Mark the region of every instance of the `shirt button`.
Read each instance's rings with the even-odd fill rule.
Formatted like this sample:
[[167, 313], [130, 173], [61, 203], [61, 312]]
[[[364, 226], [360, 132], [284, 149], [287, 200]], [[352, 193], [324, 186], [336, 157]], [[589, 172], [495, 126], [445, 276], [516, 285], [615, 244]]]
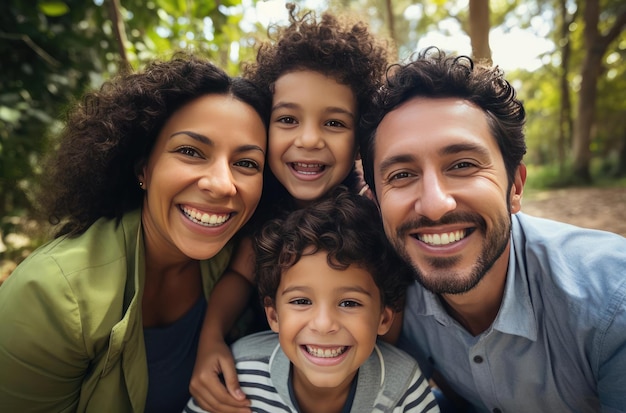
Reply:
[[[478, 356], [474, 356], [473, 360], [474, 362], [479, 364], [483, 362], [483, 358], [484, 357], [476, 355]], [[495, 413], [495, 409], [494, 412]]]

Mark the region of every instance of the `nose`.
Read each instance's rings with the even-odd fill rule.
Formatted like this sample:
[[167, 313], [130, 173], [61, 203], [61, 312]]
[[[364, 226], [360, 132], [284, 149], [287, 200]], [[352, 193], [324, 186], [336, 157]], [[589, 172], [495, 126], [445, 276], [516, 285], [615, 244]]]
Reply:
[[312, 149], [321, 149], [324, 145], [324, 141], [322, 133], [316, 125], [312, 124], [303, 124], [299, 129], [299, 133], [295, 141], [295, 145], [298, 147], [311, 150]]
[[435, 173], [424, 173], [422, 179], [421, 193], [415, 204], [415, 209], [417, 213], [433, 221], [439, 220], [447, 213], [455, 209], [457, 205], [454, 197], [450, 192], [447, 186], [444, 178]]
[[317, 305], [314, 311], [311, 319], [309, 323], [310, 329], [319, 334], [330, 334], [338, 331], [339, 327], [338, 319], [335, 311], [327, 306]]
[[206, 169], [198, 181], [199, 188], [209, 193], [216, 198], [220, 198], [234, 196], [237, 191], [229, 160], [216, 160]]

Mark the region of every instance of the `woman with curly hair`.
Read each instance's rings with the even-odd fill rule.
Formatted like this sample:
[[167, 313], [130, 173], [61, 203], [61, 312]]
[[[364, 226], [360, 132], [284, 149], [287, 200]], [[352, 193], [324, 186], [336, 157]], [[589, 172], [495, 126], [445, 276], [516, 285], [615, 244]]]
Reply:
[[254, 213], [261, 195], [269, 113], [269, 95], [243, 78], [233, 78], [201, 57], [178, 53], [171, 60], [153, 62], [140, 72], [123, 74], [105, 83], [99, 90], [88, 93], [70, 112], [57, 150], [45, 169], [40, 205], [58, 229], [55, 239], [32, 253], [0, 288], [0, 404], [6, 412], [180, 412], [189, 398], [189, 383], [197, 351], [198, 338], [210, 291], [226, 268], [233, 249], [232, 239]]
[[[269, 220], [282, 210], [294, 210], [326, 197], [336, 186], [345, 185], [358, 192], [355, 165], [357, 158], [357, 137], [361, 114], [367, 109], [371, 98], [380, 85], [387, 66], [387, 44], [374, 37], [365, 23], [345, 17], [340, 18], [325, 12], [319, 20], [312, 11], [297, 15], [294, 4], [288, 4], [290, 25], [271, 28], [269, 40], [259, 45], [256, 61], [244, 66], [244, 76], [272, 93], [272, 109], [269, 130], [268, 159], [262, 199], [259, 208], [259, 216]], [[199, 406], [212, 412], [247, 411], [248, 402], [239, 388], [232, 355], [225, 339], [238, 316], [247, 308], [254, 286], [254, 271], [255, 257], [252, 237], [245, 237], [239, 245], [228, 270], [216, 286], [205, 317], [196, 365], [190, 386], [191, 392]], [[256, 330], [268, 327], [262, 313]], [[221, 374], [227, 386], [220, 383]]]

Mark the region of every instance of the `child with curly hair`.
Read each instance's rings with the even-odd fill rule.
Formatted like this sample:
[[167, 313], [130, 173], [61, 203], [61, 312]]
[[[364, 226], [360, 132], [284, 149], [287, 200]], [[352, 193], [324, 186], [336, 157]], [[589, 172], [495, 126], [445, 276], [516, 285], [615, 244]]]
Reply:
[[[262, 199], [256, 214], [256, 223], [262, 223], [281, 210], [294, 210], [325, 197], [341, 183], [356, 192], [357, 135], [361, 116], [369, 107], [371, 97], [379, 87], [387, 66], [388, 48], [386, 42], [375, 38], [365, 23], [324, 13], [319, 20], [312, 11], [298, 17], [294, 4], [288, 4], [290, 25], [270, 31], [270, 40], [259, 45], [256, 61], [244, 66], [244, 76], [272, 93], [273, 98], [269, 130], [268, 157]], [[191, 393], [202, 408], [212, 411], [247, 411], [248, 402], [239, 388], [232, 355], [225, 338], [242, 312], [249, 307], [254, 284], [254, 269], [255, 257], [251, 236], [242, 240], [228, 270], [214, 289], [206, 314], [196, 364], [190, 387]]]
[[[255, 240], [257, 286], [272, 331], [253, 334], [236, 341], [232, 349], [243, 391], [250, 397], [252, 411], [313, 412], [337, 413], [342, 412], [439, 412], [436, 401], [416, 361], [392, 345], [377, 341], [377, 336], [387, 333], [394, 318], [394, 311], [403, 308], [405, 292], [412, 280], [412, 272], [387, 241], [375, 202], [339, 186], [324, 199], [266, 223]], [[192, 399], [184, 412], [191, 413], [203, 412]]]

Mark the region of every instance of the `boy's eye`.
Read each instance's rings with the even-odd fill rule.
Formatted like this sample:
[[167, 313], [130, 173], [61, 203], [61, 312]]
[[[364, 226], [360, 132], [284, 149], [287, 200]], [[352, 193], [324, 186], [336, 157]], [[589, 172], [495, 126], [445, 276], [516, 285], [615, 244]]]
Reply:
[[300, 305], [307, 305], [311, 304], [311, 301], [309, 299], [303, 298], [298, 298], [289, 301], [289, 304]]
[[293, 124], [296, 123], [296, 119], [290, 116], [284, 116], [277, 119], [277, 122], [289, 124]]
[[340, 302], [339, 306], [342, 307], [358, 307], [362, 305], [356, 301], [352, 300], [344, 300]]

